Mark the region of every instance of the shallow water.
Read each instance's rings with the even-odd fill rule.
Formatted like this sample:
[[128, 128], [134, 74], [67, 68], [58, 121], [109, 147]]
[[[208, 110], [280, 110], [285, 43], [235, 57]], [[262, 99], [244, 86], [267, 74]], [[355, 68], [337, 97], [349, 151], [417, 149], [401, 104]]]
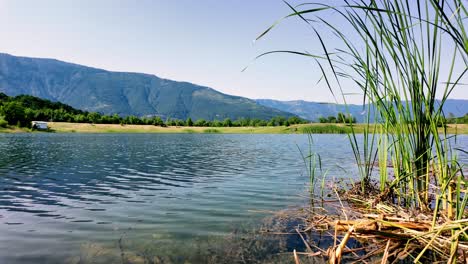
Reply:
[[[129, 248], [156, 247], [162, 252], [173, 251], [182, 258], [203, 249], [197, 243], [202, 240], [229, 236], [232, 231], [240, 226], [251, 224], [267, 215], [266, 210], [277, 210], [302, 203], [308, 180], [298, 147], [307, 152], [307, 135], [224, 135], [182, 134], [34, 134], [0, 134], [0, 234], [0, 263], [84, 263], [83, 251], [88, 254], [109, 249], [122, 250], [122, 244]], [[329, 179], [348, 178], [355, 174], [354, 163], [346, 135], [314, 135], [315, 151], [320, 154]], [[462, 135], [457, 142], [461, 146], [468, 146], [468, 137]]]

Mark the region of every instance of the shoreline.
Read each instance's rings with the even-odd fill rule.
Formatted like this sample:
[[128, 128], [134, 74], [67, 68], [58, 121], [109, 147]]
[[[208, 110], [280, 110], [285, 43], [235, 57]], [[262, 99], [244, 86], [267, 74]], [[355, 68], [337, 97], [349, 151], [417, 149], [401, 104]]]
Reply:
[[[310, 132], [313, 134], [345, 134], [351, 131], [349, 126], [344, 124], [330, 123], [315, 123], [294, 125], [288, 126], [246, 127], [199, 127], [173, 126], [165, 127], [150, 125], [130, 125], [108, 124], [73, 123], [61, 122], [48, 122], [50, 132], [59, 133], [148, 133], [171, 134], [183, 133], [226, 134], [302, 134]], [[468, 124], [447, 124], [447, 134], [468, 134]], [[0, 133], [44, 133], [41, 131], [32, 131], [27, 128], [10, 127], [8, 128], [0, 128]], [[366, 124], [353, 124], [356, 133], [362, 133]]]

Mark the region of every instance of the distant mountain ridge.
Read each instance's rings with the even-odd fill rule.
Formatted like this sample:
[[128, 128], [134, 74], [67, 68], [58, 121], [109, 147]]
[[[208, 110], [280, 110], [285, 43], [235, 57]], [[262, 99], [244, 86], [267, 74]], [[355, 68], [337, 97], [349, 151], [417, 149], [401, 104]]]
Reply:
[[[54, 101], [62, 102], [78, 109], [105, 114], [111, 114], [145, 116], [159, 116], [163, 118], [185, 119], [189, 117], [195, 120], [201, 119], [214, 120], [248, 118], [269, 119], [278, 116], [290, 117], [296, 115], [307, 120], [316, 121], [321, 117], [336, 116], [338, 112], [349, 112], [360, 122], [364, 121], [366, 109], [359, 105], [350, 105], [346, 106], [339, 104], [311, 102], [299, 100], [293, 101], [283, 101], [267, 99], [252, 100], [244, 97], [223, 94], [211, 88], [186, 82], [181, 82], [160, 78], [154, 75], [128, 72], [114, 72], [51, 59], [21, 57], [0, 53], [0, 91], [10, 96], [26, 94]], [[444, 111], [447, 116], [451, 113], [456, 117], [464, 116], [468, 111], [468, 100], [458, 99], [450, 99], [445, 103]]]
[[[299, 100], [289, 101], [285, 101], [266, 99], [257, 99], [256, 102], [262, 105], [278, 109], [279, 110], [289, 112], [297, 115], [302, 118], [313, 121], [318, 121], [320, 117], [336, 116], [340, 112], [345, 113], [349, 113], [356, 118], [357, 122], [364, 122], [365, 120], [367, 108], [360, 105], [350, 104], [346, 106], [342, 104], [312, 102]], [[456, 117], [464, 116], [468, 111], [468, 100], [462, 99], [449, 99], [445, 102], [443, 111], [448, 118], [451, 113]]]
[[224, 94], [210, 88], [186, 82], [179, 82], [160, 78], [154, 75], [126, 72], [114, 72], [51, 59], [21, 57], [0, 53], [0, 91], [10, 96], [24, 94], [31, 95], [50, 100], [62, 102], [78, 109], [106, 114], [111, 114], [145, 116], [160, 116], [164, 118], [172, 118], [185, 119], [189, 117], [194, 120], [203, 119], [212, 120], [247, 118], [269, 119], [276, 116], [292, 117], [293, 114], [258, 104], [252, 99]]
[[340, 112], [345, 113], [349, 112], [352, 116], [356, 117], [357, 122], [363, 122], [365, 118], [366, 112], [367, 109], [361, 105], [349, 104], [346, 108], [346, 106], [342, 104], [327, 103], [304, 101], [302, 100], [284, 101], [268, 99], [257, 99], [256, 102], [262, 105], [270, 107], [284, 111], [290, 112], [297, 115], [302, 118], [312, 121], [318, 121], [320, 117], [336, 116]]

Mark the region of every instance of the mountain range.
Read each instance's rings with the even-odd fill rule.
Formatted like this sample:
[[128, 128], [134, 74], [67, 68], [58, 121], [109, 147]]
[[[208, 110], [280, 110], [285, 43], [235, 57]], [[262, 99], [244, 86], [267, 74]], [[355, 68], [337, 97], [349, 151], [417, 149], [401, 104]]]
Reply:
[[222, 120], [226, 118], [236, 119], [241, 118], [251, 118], [268, 119], [278, 116], [291, 117], [293, 114], [261, 105], [250, 99], [221, 93], [211, 88], [197, 85], [186, 82], [179, 82], [160, 78], [154, 75], [126, 72], [115, 72], [49, 59], [21, 57], [0, 53], [0, 91], [10, 96], [24, 94], [31, 95], [50, 100], [62, 102], [78, 109], [106, 114], [111, 114], [143, 116], [160, 116], [164, 118], [170, 118], [185, 119], [189, 117], [193, 119]]
[[[267, 99], [257, 99], [256, 102], [262, 105], [295, 114], [300, 117], [307, 120], [318, 121], [320, 117], [336, 116], [339, 112], [352, 114], [351, 115], [356, 118], [357, 122], [364, 122], [367, 116], [368, 106], [349, 104], [346, 106], [342, 104], [327, 103], [311, 102], [299, 100], [291, 101], [282, 101]], [[447, 99], [444, 104], [443, 110], [446, 116], [461, 117], [468, 113], [468, 100], [462, 99]]]
[[[234, 119], [247, 118], [270, 119], [277, 116], [290, 117], [296, 115], [307, 120], [316, 121], [321, 117], [335, 116], [340, 112], [348, 112], [356, 118], [358, 122], [363, 122], [366, 109], [361, 105], [350, 105], [346, 107], [341, 104], [310, 102], [300, 100], [292, 101], [282, 101], [267, 99], [260, 99], [254, 100], [243, 97], [224, 94], [211, 88], [186, 82], [181, 82], [165, 79], [149, 74], [126, 72], [114, 72], [61, 61], [53, 59], [21, 57], [0, 53], [0, 92], [13, 96], [24, 94], [31, 95], [50, 100], [64, 103], [78, 109], [105, 114], [118, 114], [122, 116], [134, 115], [139, 116], [159, 116], [163, 118], [191, 119], [221, 120], [228, 118]], [[444, 108], [444, 114], [459, 117], [468, 113], [468, 100], [458, 99], [451, 99], [446, 101]]]
[[356, 118], [358, 122], [362, 122], [364, 119], [365, 110], [362, 105], [357, 105], [349, 104], [347, 108], [342, 104], [325, 103], [304, 101], [302, 100], [287, 101], [283, 101], [268, 99], [257, 99], [256, 102], [262, 105], [277, 109], [284, 111], [293, 113], [304, 119], [313, 121], [317, 121], [321, 117], [336, 116], [339, 112], [346, 113], [348, 112]]

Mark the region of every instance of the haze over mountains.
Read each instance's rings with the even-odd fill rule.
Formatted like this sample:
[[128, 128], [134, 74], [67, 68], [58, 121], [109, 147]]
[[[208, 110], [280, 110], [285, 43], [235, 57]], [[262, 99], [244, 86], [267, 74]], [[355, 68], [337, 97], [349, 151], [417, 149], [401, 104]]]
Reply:
[[[253, 100], [242, 97], [223, 94], [211, 88], [197, 85], [186, 82], [179, 82], [160, 78], [154, 75], [126, 72], [114, 72], [60, 61], [53, 59], [29, 58], [0, 53], [0, 91], [12, 96], [26, 94], [64, 103], [82, 110], [111, 114], [143, 116], [159, 116], [163, 118], [192, 119], [222, 120], [226, 118], [236, 119], [241, 118], [249, 118], [268, 119], [278, 116], [289, 117], [295, 115], [311, 121], [316, 121], [321, 117], [336, 116], [338, 112], [347, 112], [345, 105], [302, 101], [282, 101], [266, 99]], [[468, 100], [452, 99], [446, 102], [444, 109], [446, 115], [462, 116], [468, 113]], [[349, 112], [360, 122], [364, 121], [364, 108], [360, 105], [348, 105]]]
[[356, 118], [358, 122], [362, 122], [364, 119], [364, 115], [365, 113], [362, 105], [354, 105], [350, 104], [346, 110], [345, 105], [329, 103], [310, 102], [301, 100], [287, 101], [283, 101], [267, 99], [257, 99], [256, 102], [262, 105], [289, 112], [293, 113], [297, 115], [302, 118], [309, 120], [316, 121], [321, 117], [336, 116], [339, 112], [346, 113], [347, 111]]
[[179, 82], [160, 78], [149, 74], [123, 72], [113, 72], [60, 61], [52, 59], [47, 59], [20, 57], [0, 53], [0, 91], [12, 96], [26, 94], [64, 103], [79, 109], [107, 114], [131, 115], [140, 116], [156, 116], [184, 119], [189, 117], [193, 119], [223, 120], [225, 118], [237, 119], [242, 117], [249, 118], [269, 119], [276, 116], [291, 117], [293, 114], [260, 105], [253, 100], [242, 97], [227, 95], [210, 88], [201, 86], [186, 82]]
[[[361, 105], [348, 104], [347, 107], [342, 104], [311, 102], [299, 100], [291, 101], [282, 101], [267, 99], [256, 99], [259, 104], [295, 114], [304, 119], [316, 121], [321, 117], [336, 116], [338, 112], [349, 113], [356, 118], [357, 122], [365, 122], [367, 107], [365, 108]], [[468, 113], [468, 100], [462, 99], [447, 99], [443, 109], [446, 116], [452, 115], [455, 117], [461, 117]]]

